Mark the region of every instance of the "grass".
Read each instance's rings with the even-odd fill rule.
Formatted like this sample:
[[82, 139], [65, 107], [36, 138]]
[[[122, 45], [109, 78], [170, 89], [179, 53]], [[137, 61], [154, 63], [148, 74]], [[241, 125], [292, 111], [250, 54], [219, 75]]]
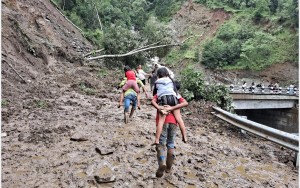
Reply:
[[86, 94], [89, 95], [95, 95], [96, 92], [95, 89], [87, 87], [85, 83], [81, 83], [80, 82], [79, 87], [81, 90], [82, 91]]
[[97, 76], [98, 78], [102, 78], [107, 76], [108, 74], [107, 69], [102, 69], [98, 71]]
[[1, 107], [5, 107], [9, 105], [9, 100], [5, 99], [2, 99], [1, 102]]
[[34, 100], [34, 102], [36, 106], [36, 107], [40, 108], [44, 108], [43, 109], [48, 107], [47, 101], [43, 100]]

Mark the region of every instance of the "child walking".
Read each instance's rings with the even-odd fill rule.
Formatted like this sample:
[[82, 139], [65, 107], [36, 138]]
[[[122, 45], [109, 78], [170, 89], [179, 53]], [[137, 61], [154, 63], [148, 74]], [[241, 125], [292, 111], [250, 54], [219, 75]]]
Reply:
[[124, 94], [128, 89], [132, 88], [137, 94], [137, 105], [140, 110], [140, 91], [139, 87], [137, 83], [137, 79], [135, 75], [134, 71], [132, 71], [130, 67], [126, 65], [124, 68], [125, 76], [127, 79], [126, 83], [122, 88], [122, 92], [120, 96], [120, 101], [118, 105], [118, 109], [123, 104]]
[[[153, 96], [157, 95], [159, 107], [159, 118], [156, 130], [155, 142], [152, 144], [155, 145], [159, 144], [159, 139], [162, 132], [163, 124], [165, 122], [166, 116], [169, 112], [165, 109], [164, 105], [174, 106], [178, 104], [178, 97], [180, 98], [181, 96], [177, 96], [177, 90], [174, 82], [170, 76], [168, 70], [164, 67], [162, 67], [157, 70], [157, 76], [158, 78], [156, 82], [155, 81], [155, 86], [153, 92]], [[186, 133], [186, 129], [180, 113], [180, 109], [177, 109], [172, 111], [172, 112], [175, 117], [175, 118], [179, 125], [181, 132], [182, 136], [182, 140], [185, 144], [187, 142]], [[156, 100], [154, 96], [151, 104], [155, 105], [154, 100]]]

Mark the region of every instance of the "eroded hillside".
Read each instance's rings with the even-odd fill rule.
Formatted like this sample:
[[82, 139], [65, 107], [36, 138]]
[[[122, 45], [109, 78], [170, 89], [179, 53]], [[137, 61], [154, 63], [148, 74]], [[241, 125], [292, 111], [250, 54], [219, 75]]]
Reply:
[[[157, 163], [155, 149], [150, 146], [154, 139], [155, 127], [155, 111], [143, 94], [142, 109], [137, 111], [129, 124], [124, 125], [122, 109], [116, 108], [119, 91], [115, 87], [120, 75], [112, 73], [99, 74], [100, 67], [82, 66], [82, 56], [94, 48], [81, 35], [53, 6], [49, 1], [30, 0], [3, 0], [2, 5], [2, 64], [1, 68], [2, 100], [1, 140], [2, 144], [2, 187], [298, 187], [298, 171], [293, 165], [294, 153], [279, 146], [248, 134], [241, 134], [240, 130], [214, 118], [211, 114], [211, 104], [203, 101], [190, 103], [183, 113], [183, 117], [186, 122], [189, 142], [185, 144], [177, 139], [176, 159], [172, 173], [158, 179], [154, 177]], [[104, 180], [112, 182], [106, 184]]]

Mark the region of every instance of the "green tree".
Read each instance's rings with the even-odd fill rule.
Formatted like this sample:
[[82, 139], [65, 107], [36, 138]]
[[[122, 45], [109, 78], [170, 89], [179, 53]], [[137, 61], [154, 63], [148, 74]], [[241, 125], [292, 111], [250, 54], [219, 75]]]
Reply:
[[246, 64], [252, 69], [256, 69], [260, 70], [261, 69], [265, 66], [269, 64], [271, 64], [272, 60], [271, 58], [273, 53], [275, 49], [276, 44], [275, 40], [276, 38], [269, 34], [262, 32], [256, 32], [254, 38], [252, 38], [246, 41], [242, 46], [241, 54], [241, 58], [238, 63], [244, 62], [241, 64]]
[[[142, 30], [141, 29], [141, 34], [146, 41], [147, 44], [152, 44], [156, 43], [163, 44], [168, 44], [172, 42], [171, 33], [167, 26], [159, 22], [156, 18], [157, 17], [150, 17], [150, 18], [146, 23]], [[158, 48], [148, 52], [153, 56], [164, 57], [169, 51], [171, 49], [167, 48]]]
[[232, 99], [229, 94], [229, 90], [225, 85], [219, 84], [205, 84], [205, 81], [204, 76], [201, 72], [196, 70], [192, 67], [188, 67], [181, 72], [180, 76], [180, 80], [182, 87], [181, 91], [183, 91], [182, 94], [187, 100], [198, 100], [203, 99], [207, 101], [211, 101], [216, 103], [219, 106], [226, 109], [226, 110], [230, 110], [231, 109]]

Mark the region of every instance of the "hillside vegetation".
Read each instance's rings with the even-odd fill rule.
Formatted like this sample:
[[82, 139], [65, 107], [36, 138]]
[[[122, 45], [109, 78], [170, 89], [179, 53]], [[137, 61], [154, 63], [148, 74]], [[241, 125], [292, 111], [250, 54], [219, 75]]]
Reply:
[[195, 1], [214, 9], [219, 8], [223, 8], [227, 11], [233, 13], [233, 17], [219, 29], [215, 37], [210, 41], [204, 45], [203, 56], [202, 62], [208, 67], [210, 68], [247, 69], [261, 70], [270, 64], [283, 62], [298, 63], [298, 1], [292, 0], [285, 1], [275, 0], [246, 1], [242, 0], [236, 1], [221, 1], [217, 0], [213, 1], [199, 0]]
[[[86, 188], [113, 187], [117, 188], [122, 187], [298, 187], [299, 170], [294, 166], [295, 152], [250, 134], [244, 134], [237, 128], [215, 117], [212, 113], [212, 106], [217, 104], [202, 100], [189, 102], [189, 106], [183, 109], [181, 113], [187, 127], [188, 143], [183, 143], [178, 135], [176, 139], [176, 157], [172, 172], [160, 178], [154, 178], [157, 167], [156, 150], [152, 145], [155, 134], [155, 125], [156, 111], [142, 93], [141, 109], [135, 111], [133, 118], [128, 124], [124, 123], [124, 108], [116, 108], [121, 90], [116, 88], [124, 75], [121, 65], [125, 59], [117, 59], [104, 62], [112, 67], [105, 67], [102, 60], [85, 63], [84, 56], [97, 48], [103, 48], [102, 43], [106, 36], [130, 36], [130, 44], [138, 45], [149, 44], [147, 38], [141, 38], [140, 30], [130, 28], [119, 23], [120, 14], [125, 14], [123, 8], [133, 5], [135, 1], [76, 0], [62, 0], [64, 6], [58, 10], [50, 0], [3, 0], [1, 10], [2, 31], [1, 98], [1, 187], [82, 187]], [[178, 12], [175, 8], [182, 2], [176, 1], [165, 16], [153, 16], [157, 9], [151, 9], [149, 18], [158, 25], [149, 24], [149, 27], [172, 29], [174, 38], [181, 41], [191, 35], [184, 35], [185, 28], [189, 28], [192, 34], [191, 26], [199, 28], [199, 35], [191, 38], [179, 49], [185, 52], [195, 40], [200, 45], [214, 36], [220, 25], [231, 17], [222, 9], [211, 10], [201, 5], [184, 3]], [[186, 59], [180, 63], [174, 62], [170, 68], [182, 72], [182, 85], [186, 86], [187, 92], [182, 88], [180, 92], [186, 92], [189, 97], [199, 99], [211, 93], [209, 100], [215, 100], [219, 104], [223, 102], [219, 91], [223, 91], [224, 85], [217, 85], [211, 88], [202, 87], [207, 81], [203, 79], [204, 74], [196, 69], [199, 63]], [[78, 25], [81, 29], [76, 28], [60, 12], [66, 13], [67, 4], [72, 2], [74, 10], [90, 6], [86, 11], [95, 16], [83, 20], [83, 25], [92, 22], [99, 25], [95, 8], [97, 7], [103, 28], [97, 27], [88, 31], [82, 25]], [[116, 21], [113, 26], [123, 30], [111, 30], [112, 34], [106, 32], [109, 27], [105, 23], [103, 15], [109, 15], [100, 11], [100, 5], [113, 4], [104, 10], [112, 13], [116, 4], [121, 8], [114, 17], [106, 17]], [[133, 65], [143, 58], [147, 59], [150, 54], [168, 52], [159, 50], [140, 53], [129, 62]], [[86, 40], [87, 33], [100, 37], [100, 46], [96, 47]], [[112, 44], [122, 46], [121, 42], [129, 42], [111, 38]], [[163, 3], [175, 2], [158, 0], [150, 3]], [[205, 35], [200, 36], [204, 27], [208, 28]], [[186, 57], [192, 57], [193, 53], [186, 52]], [[169, 15], [173, 15], [173, 11], [176, 12], [171, 21]], [[188, 19], [199, 25], [191, 25]], [[148, 36], [155, 37], [150, 30]], [[129, 8], [127, 14], [133, 14]], [[111, 48], [105, 48], [104, 54]], [[149, 84], [145, 85], [149, 92]], [[172, 23], [171, 27], [165, 22]], [[166, 33], [156, 32], [162, 35]], [[172, 52], [177, 48], [172, 48]]]
[[[196, 63], [203, 63], [207, 68], [214, 69], [218, 68], [229, 69], [244, 69], [261, 70], [272, 64], [286, 62], [297, 64], [298, 58], [298, 0], [292, 0], [285, 1], [281, 0], [230, 0], [226, 1], [216, 0], [211, 1], [205, 0], [196, 0], [193, 2], [201, 4], [211, 9], [223, 9], [232, 15], [230, 19], [220, 27], [216, 33], [208, 39], [199, 43], [195, 38], [187, 41], [180, 49], [176, 48], [171, 51], [167, 48], [145, 52], [120, 59], [115, 59], [108, 64], [112, 65], [113, 62], [124, 62], [135, 67], [138, 64], [143, 64], [153, 56], [158, 56], [165, 59], [167, 63], [179, 62], [184, 59], [189, 59]], [[73, 0], [67, 1], [59, 0], [55, 0], [56, 3], [65, 14], [77, 25], [83, 29], [83, 34], [91, 41], [100, 48], [104, 48], [106, 54], [121, 54], [140, 47], [155, 43], [166, 44], [178, 39], [169, 27], [167, 27], [168, 23], [176, 12], [180, 9], [180, 5], [187, 1], [179, 0], [160, 1], [156, 0], [149, 1], [141, 0], [119, 1], [106, 0], [104, 1], [87, 1]], [[199, 30], [193, 30], [192, 28], [181, 35], [187, 37], [205, 34]], [[194, 8], [190, 0], [187, 6], [189, 6], [189, 12]]]
[[[149, 62], [150, 58], [157, 56], [161, 58], [162, 62], [172, 67], [183, 69], [179, 79], [186, 83], [192, 82], [197, 87], [190, 87], [183, 85], [183, 95], [188, 99], [204, 99], [216, 102], [222, 107], [231, 108], [227, 90], [216, 85], [204, 86], [204, 77], [191, 78], [186, 75], [195, 74], [204, 75], [195, 68], [200, 65], [212, 70], [219, 69], [236, 70], [236, 69], [260, 71], [275, 63], [291, 63], [297, 66], [298, 56], [298, 16], [297, 1], [262, 0], [256, 1], [247, 0], [227, 1], [216, 0], [212, 1], [200, 0], [190, 1], [176, 0], [160, 1], [156, 0], [150, 1], [141, 0], [119, 1], [107, 0], [103, 1], [59, 0], [54, 0], [54, 2], [64, 14], [68, 16], [70, 20], [82, 29], [82, 34], [88, 39], [99, 49], [103, 49], [102, 54], [123, 54], [147, 46], [163, 44], [168, 44], [185, 41], [180, 47], [166, 47], [142, 52], [120, 58], [108, 58], [101, 60], [109, 67], [121, 67], [126, 64], [132, 67]], [[185, 16], [185, 22], [191, 25], [186, 25], [184, 31], [180, 19]], [[209, 87], [208, 91], [218, 91], [205, 93], [205, 87]], [[215, 13], [207, 13], [212, 9]], [[196, 83], [202, 83], [199, 87]], [[187, 62], [182, 66], [183, 61]]]

